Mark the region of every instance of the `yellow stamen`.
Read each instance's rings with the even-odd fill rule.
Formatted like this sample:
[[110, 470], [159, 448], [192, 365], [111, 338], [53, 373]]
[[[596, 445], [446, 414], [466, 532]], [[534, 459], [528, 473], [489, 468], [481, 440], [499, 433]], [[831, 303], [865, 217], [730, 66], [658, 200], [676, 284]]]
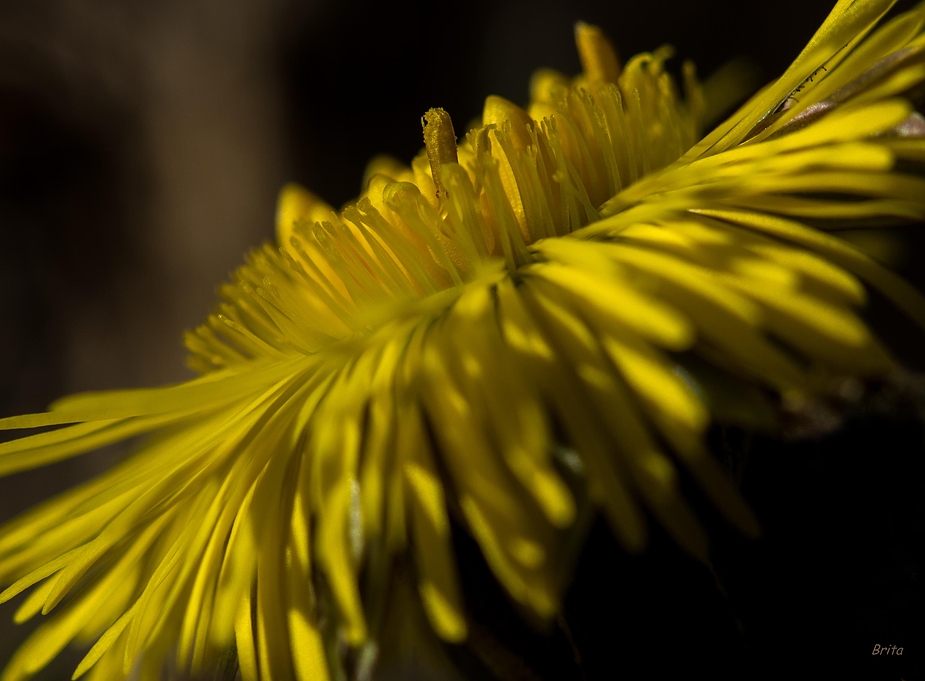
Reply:
[[364, 189], [368, 189], [371, 179], [378, 175], [393, 181], [413, 181], [413, 174], [410, 168], [405, 164], [387, 155], [380, 155], [372, 159], [367, 165], [364, 174], [362, 185]]
[[621, 70], [620, 60], [614, 47], [599, 28], [579, 21], [575, 27], [576, 42], [583, 71], [590, 80], [616, 83]]
[[530, 83], [530, 96], [531, 102], [538, 102], [553, 103], [560, 100], [567, 95], [570, 85], [569, 81], [565, 76], [558, 72], [550, 69], [540, 69], [533, 74]]
[[444, 163], [458, 163], [456, 137], [449, 114], [443, 108], [432, 108], [422, 118], [425, 146], [438, 198], [446, 197], [446, 190], [441, 179], [441, 168]]
[[529, 115], [520, 107], [510, 101], [498, 96], [490, 96], [486, 98], [483, 113], [483, 125], [494, 125], [500, 130], [504, 122], [510, 121], [511, 125], [510, 132], [517, 151], [525, 151], [531, 143], [530, 130], [533, 126], [533, 122]]
[[328, 219], [333, 210], [328, 204], [303, 187], [295, 183], [289, 183], [281, 190], [277, 207], [277, 235], [278, 243], [284, 247], [288, 247], [296, 224], [304, 220], [310, 224]]

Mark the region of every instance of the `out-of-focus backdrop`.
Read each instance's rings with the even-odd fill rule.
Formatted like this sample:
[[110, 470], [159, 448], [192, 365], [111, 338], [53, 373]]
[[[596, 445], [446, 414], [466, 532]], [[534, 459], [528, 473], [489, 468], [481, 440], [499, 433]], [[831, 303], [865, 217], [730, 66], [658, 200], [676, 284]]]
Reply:
[[[331, 0], [39, 0], [29, 3], [0, 0], [0, 416], [41, 411], [56, 397], [79, 391], [164, 384], [188, 378], [180, 332], [199, 323], [214, 304], [216, 287], [241, 261], [245, 251], [272, 237], [276, 193], [284, 181], [298, 180], [336, 206], [356, 195], [366, 160], [382, 152], [407, 160], [422, 147], [420, 117], [432, 105], [449, 110], [460, 129], [479, 114], [485, 95], [498, 94], [524, 104], [531, 71], [546, 65], [573, 75], [579, 67], [571, 36], [577, 19], [598, 24], [612, 37], [624, 58], [669, 42], [706, 77], [732, 57], [745, 57], [755, 65], [759, 84], [780, 73], [817, 28], [833, 4], [824, 0], [778, 0], [774, 2], [634, 0], [539, 2], [535, 0], [472, 0], [466, 3], [414, 2], [408, 0], [368, 3]], [[106, 452], [0, 480], [0, 520], [104, 468], [119, 452]], [[0, 607], [0, 667], [31, 628], [11, 625], [12, 607]], [[40, 676], [44, 679], [69, 678], [76, 657], [67, 654]]]

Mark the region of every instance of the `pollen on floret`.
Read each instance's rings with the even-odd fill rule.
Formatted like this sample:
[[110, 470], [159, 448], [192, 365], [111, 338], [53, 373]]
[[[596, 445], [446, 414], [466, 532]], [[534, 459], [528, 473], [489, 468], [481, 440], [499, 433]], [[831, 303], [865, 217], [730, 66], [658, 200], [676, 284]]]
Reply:
[[447, 163], [458, 163], [457, 153], [456, 138], [451, 119], [448, 113], [441, 108], [432, 108], [422, 117], [422, 122], [426, 152], [438, 199], [446, 197], [446, 191], [442, 179], [442, 166]]

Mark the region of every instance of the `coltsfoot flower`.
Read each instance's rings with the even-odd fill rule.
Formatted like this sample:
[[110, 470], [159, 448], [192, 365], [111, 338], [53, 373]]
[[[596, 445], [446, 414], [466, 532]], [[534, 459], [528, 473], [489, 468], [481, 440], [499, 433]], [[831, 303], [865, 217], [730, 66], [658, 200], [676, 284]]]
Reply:
[[706, 554], [706, 536], [678, 488], [679, 467], [688, 470], [721, 512], [748, 534], [757, 532], [755, 519], [706, 450], [702, 436], [711, 419], [710, 391], [697, 377], [696, 365], [782, 395], [809, 395], [835, 377], [881, 375], [894, 363], [858, 314], [869, 285], [925, 326], [925, 303], [912, 288], [824, 229], [872, 219], [896, 220], [925, 217], [925, 181], [910, 169], [925, 161], [925, 121], [902, 96], [925, 80], [925, 5], [874, 28], [892, 2], [842, 0], [790, 68], [699, 142], [701, 95], [691, 67], [684, 66], [684, 100], [664, 67], [668, 48], [636, 56], [623, 65], [599, 29], [580, 24], [575, 32], [584, 72], [573, 81], [547, 70], [534, 76], [528, 109], [489, 96], [480, 125], [458, 140], [448, 113], [434, 108], [423, 116], [425, 148], [407, 167], [386, 158], [371, 162], [363, 195], [339, 212], [297, 185], [282, 189], [276, 243], [256, 250], [222, 289], [218, 310], [185, 338], [197, 379], [173, 387], [77, 395], [55, 402], [47, 413], [4, 419], [0, 429], [66, 426], [0, 445], [0, 474], [41, 466], [137, 435], [148, 436], [135, 455], [107, 473], [7, 523], [0, 534], [2, 600], [32, 588], [14, 618], [51, 615], [10, 661], [2, 681], [27, 679], [72, 641], [94, 643], [74, 677], [157, 679], [166, 660], [196, 676], [234, 645], [244, 680], [327, 679], [347, 651], [377, 638], [398, 558], [411, 555], [418, 597], [433, 629], [447, 642], [466, 638], [467, 621], [450, 540], [450, 530], [471, 533], [510, 599], [542, 621], [555, 616], [569, 575], [563, 554], [582, 503], [598, 509], [628, 551], [645, 546], [647, 511], [690, 553]]

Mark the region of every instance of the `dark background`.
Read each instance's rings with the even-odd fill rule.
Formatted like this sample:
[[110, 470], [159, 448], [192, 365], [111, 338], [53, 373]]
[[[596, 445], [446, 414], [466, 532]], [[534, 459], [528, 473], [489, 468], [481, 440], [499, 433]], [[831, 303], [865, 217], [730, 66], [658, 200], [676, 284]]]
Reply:
[[[239, 264], [246, 250], [272, 237], [276, 192], [285, 181], [297, 180], [337, 206], [356, 195], [366, 161], [385, 152], [407, 161], [422, 146], [419, 117], [431, 106], [447, 108], [460, 128], [479, 114], [485, 96], [495, 93], [525, 104], [529, 76], [536, 67], [552, 67], [573, 75], [579, 68], [571, 33], [577, 19], [598, 24], [611, 36], [624, 58], [669, 42], [706, 77], [732, 57], [745, 57], [756, 66], [760, 84], [780, 74], [817, 28], [833, 4], [822, 0], [779, 0], [775, 2], [628, 0], [557, 2], [474, 0], [467, 3], [201, 0], [154, 1], [53, 0], [28, 3], [0, 0], [0, 416], [40, 411], [54, 398], [76, 391], [164, 384], [187, 379], [180, 332], [199, 323], [213, 306], [215, 287]], [[107, 452], [0, 481], [0, 520], [96, 472], [119, 452]], [[9, 624], [15, 605], [0, 607], [0, 664], [8, 658], [28, 629]], [[644, 635], [618, 630], [646, 655], [671, 659], [673, 643], [659, 644], [656, 624]], [[625, 644], [611, 666], [615, 671], [646, 662]], [[74, 657], [52, 666], [42, 679], [70, 678]], [[642, 589], [637, 613], [650, 612], [656, 592]], [[760, 632], [770, 616], [767, 607], [751, 617]], [[663, 564], [668, 582], [678, 585], [670, 555]], [[833, 626], [838, 613], [830, 610], [820, 630]], [[765, 645], [789, 639], [763, 633]], [[792, 646], [811, 646], [813, 642], [796, 636]]]

